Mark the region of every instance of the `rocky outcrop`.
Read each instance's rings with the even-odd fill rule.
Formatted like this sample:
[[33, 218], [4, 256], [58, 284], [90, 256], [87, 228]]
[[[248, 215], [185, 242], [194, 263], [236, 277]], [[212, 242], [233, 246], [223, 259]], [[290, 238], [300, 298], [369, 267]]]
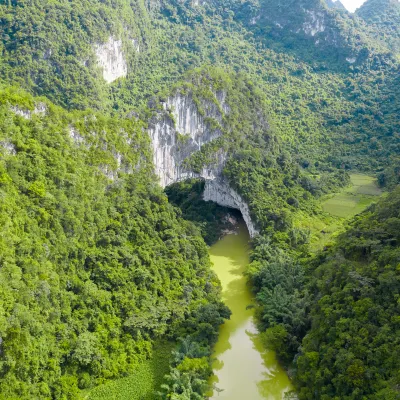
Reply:
[[8, 155], [16, 155], [16, 150], [15, 145], [8, 141], [0, 141], [0, 148], [2, 148], [5, 154]]
[[85, 143], [85, 142], [84, 138], [74, 126], [70, 125], [68, 129], [69, 135], [69, 136], [73, 141], [76, 145], [77, 144]]
[[325, 15], [321, 12], [317, 12], [313, 10], [305, 10], [307, 17], [306, 21], [303, 24], [303, 29], [302, 29], [305, 34], [305, 35], [314, 37], [316, 34], [324, 32], [326, 28]]
[[153, 160], [156, 173], [159, 177], [161, 186], [164, 187], [176, 182], [195, 177], [206, 180], [204, 195], [205, 201], [213, 201], [221, 205], [240, 210], [247, 225], [251, 236], [255, 236], [257, 231], [251, 219], [248, 206], [238, 193], [234, 191], [223, 177], [223, 170], [226, 160], [226, 153], [222, 150], [217, 151], [212, 164], [205, 167], [199, 172], [195, 172], [187, 168], [184, 163], [187, 158], [200, 150], [204, 145], [213, 141], [221, 136], [224, 124], [224, 115], [228, 114], [230, 110], [229, 106], [226, 102], [226, 92], [215, 92], [213, 99], [203, 100], [200, 104], [189, 95], [179, 93], [167, 99], [163, 104], [163, 112], [159, 113], [151, 122], [149, 129], [153, 150]]
[[110, 83], [121, 77], [126, 77], [128, 69], [127, 64], [123, 50], [122, 40], [117, 40], [111, 36], [106, 43], [98, 44], [95, 47], [95, 52], [99, 65], [103, 71], [103, 77], [106, 82]]
[[[183, 165], [183, 161], [192, 154], [200, 150], [204, 144], [208, 143], [222, 135], [221, 129], [211, 129], [206, 122], [206, 118], [212, 119], [222, 125], [223, 113], [227, 111], [227, 107], [224, 103], [224, 94], [216, 94], [216, 103], [208, 102], [205, 107], [204, 112], [200, 113], [192, 97], [183, 95], [178, 93], [176, 96], [171, 97], [163, 104], [164, 112], [157, 116], [150, 125], [149, 132], [153, 147], [153, 157], [156, 173], [159, 177], [161, 186], [164, 187], [178, 181], [197, 176], [201, 176], [207, 179], [212, 177], [214, 172], [212, 171], [208, 174], [205, 170], [202, 174], [195, 173], [187, 169]], [[217, 95], [222, 102], [218, 103]]]
[[32, 110], [20, 108], [19, 106], [11, 106], [10, 108], [12, 112], [26, 119], [31, 119], [33, 114], [34, 115], [42, 116], [46, 115], [47, 109], [46, 105], [43, 103], [36, 103], [34, 109]]
[[257, 236], [258, 232], [251, 218], [249, 208], [247, 204], [239, 194], [233, 189], [229, 185], [225, 180], [219, 177], [219, 178], [212, 180], [206, 180], [205, 188], [203, 197], [205, 201], [212, 201], [222, 206], [228, 207], [240, 210], [247, 227], [251, 237]]

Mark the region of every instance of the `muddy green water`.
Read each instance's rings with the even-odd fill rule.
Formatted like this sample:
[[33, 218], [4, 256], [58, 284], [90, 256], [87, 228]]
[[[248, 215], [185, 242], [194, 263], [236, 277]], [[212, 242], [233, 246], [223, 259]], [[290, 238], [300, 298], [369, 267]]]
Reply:
[[264, 349], [257, 334], [253, 319], [254, 311], [250, 309], [246, 310], [247, 306], [253, 303], [251, 293], [248, 288], [243, 273], [249, 262], [248, 255], [248, 246], [249, 236], [245, 225], [241, 223], [238, 234], [227, 235], [210, 248], [210, 254], [214, 269], [222, 283], [224, 303], [232, 310], [232, 318], [221, 327], [218, 342], [216, 346], [214, 356], [216, 360], [213, 365], [215, 375], [212, 379], [212, 383], [219, 389], [224, 390], [218, 393], [215, 389], [211, 399], [228, 400], [280, 400], [284, 398], [284, 393], [293, 389], [285, 372], [278, 364], [274, 353]]

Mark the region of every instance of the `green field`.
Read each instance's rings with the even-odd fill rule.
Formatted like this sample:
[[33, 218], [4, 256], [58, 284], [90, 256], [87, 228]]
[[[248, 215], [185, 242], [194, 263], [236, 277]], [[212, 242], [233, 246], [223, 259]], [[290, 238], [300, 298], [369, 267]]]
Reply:
[[359, 174], [351, 174], [350, 177], [352, 185], [351, 187], [345, 190], [350, 193], [367, 195], [372, 196], [378, 196], [382, 194], [382, 192], [377, 184], [377, 179], [373, 177], [365, 175]]
[[159, 390], [165, 375], [169, 373], [169, 366], [172, 349], [174, 345], [169, 343], [156, 346], [153, 358], [142, 364], [138, 368], [136, 373], [125, 378], [119, 379], [95, 388], [86, 396], [86, 400], [154, 400], [155, 396], [155, 392]]
[[378, 199], [382, 192], [377, 185], [377, 181], [374, 177], [358, 174], [351, 174], [351, 185], [340, 192], [323, 198], [321, 205], [326, 214], [317, 217], [315, 216], [307, 215], [303, 213], [299, 214], [295, 224], [297, 228], [309, 230], [311, 234], [310, 239], [310, 250], [314, 252], [320, 251], [326, 246], [330, 244], [334, 238], [341, 233], [344, 226], [345, 219], [350, 218], [363, 211], [370, 205]]
[[371, 204], [382, 194], [382, 192], [377, 185], [376, 178], [359, 174], [352, 174], [351, 177], [352, 186], [345, 189], [340, 193], [337, 194], [323, 202], [323, 210], [336, 217], [349, 218], [363, 211]]

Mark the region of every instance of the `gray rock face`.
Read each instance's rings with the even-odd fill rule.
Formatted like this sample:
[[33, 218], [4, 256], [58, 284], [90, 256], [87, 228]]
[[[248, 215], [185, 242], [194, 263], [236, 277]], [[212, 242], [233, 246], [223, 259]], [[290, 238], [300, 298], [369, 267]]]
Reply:
[[250, 236], [252, 237], [256, 236], [258, 232], [251, 218], [249, 208], [246, 203], [238, 193], [229, 186], [227, 182], [220, 178], [212, 180], [206, 180], [206, 182], [203, 197], [205, 201], [212, 201], [220, 205], [240, 210], [242, 214], [244, 220], [247, 226]]
[[95, 45], [95, 52], [98, 62], [99, 66], [103, 69], [103, 77], [106, 82], [110, 83], [121, 77], [126, 77], [128, 69], [127, 64], [123, 50], [122, 40], [117, 40], [111, 36], [106, 43]]
[[325, 31], [326, 27], [325, 17], [324, 13], [320, 12], [317, 12], [313, 10], [305, 10], [307, 17], [306, 21], [303, 24], [303, 31], [307, 36], [311, 36], [313, 37], [319, 33], [323, 33]]
[[85, 139], [84, 138], [75, 127], [71, 126], [69, 126], [69, 135], [75, 144], [78, 144], [85, 143]]
[[17, 154], [15, 146], [10, 142], [8, 141], [0, 141], [0, 148], [2, 148], [5, 154], [10, 155], [15, 155]]
[[35, 106], [34, 110], [23, 109], [17, 106], [11, 106], [10, 109], [13, 113], [22, 117], [28, 120], [32, 118], [32, 114], [33, 115], [43, 116], [46, 115], [47, 109], [46, 105], [43, 103], [36, 103]]
[[[164, 111], [154, 118], [149, 127], [149, 132], [153, 149], [153, 160], [156, 174], [159, 178], [162, 187], [190, 178], [201, 178], [206, 181], [204, 195], [204, 200], [213, 201], [221, 205], [240, 210], [252, 237], [258, 233], [251, 219], [248, 206], [238, 193], [232, 189], [223, 177], [222, 171], [226, 161], [226, 154], [222, 151], [218, 151], [213, 164], [206, 167], [200, 172], [194, 172], [184, 166], [185, 159], [202, 148], [202, 146], [213, 141], [222, 135], [223, 117], [231, 111], [226, 103], [226, 92], [217, 92], [214, 99], [201, 103], [202, 112], [199, 111], [198, 107], [190, 94], [186, 95], [179, 93], [169, 98], [163, 105]], [[210, 125], [211, 119], [213, 123], [213, 129]]]
[[213, 118], [222, 124], [222, 114], [217, 104], [209, 103], [204, 115], [200, 114], [191, 96], [185, 96], [178, 94], [170, 98], [163, 104], [164, 108], [164, 112], [153, 120], [150, 126], [149, 131], [153, 147], [153, 157], [156, 173], [159, 177], [161, 186], [164, 187], [178, 181], [193, 177], [197, 177], [212, 178], [214, 172], [210, 171], [210, 177], [205, 171], [201, 174], [197, 174], [192, 171], [185, 169], [182, 164], [184, 160], [192, 154], [201, 149], [202, 146], [221, 136], [222, 132], [218, 129], [214, 130], [209, 128], [205, 122], [205, 118]]

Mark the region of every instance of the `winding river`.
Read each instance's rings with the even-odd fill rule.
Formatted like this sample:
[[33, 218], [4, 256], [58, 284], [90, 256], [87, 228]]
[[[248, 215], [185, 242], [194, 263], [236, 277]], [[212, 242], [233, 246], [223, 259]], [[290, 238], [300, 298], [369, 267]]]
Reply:
[[242, 221], [236, 234], [230, 234], [224, 237], [210, 248], [210, 254], [214, 269], [222, 283], [224, 303], [232, 310], [232, 318], [221, 327], [218, 343], [215, 348], [213, 369], [215, 374], [211, 383], [216, 387], [211, 399], [225, 400], [282, 400], [285, 393], [293, 389], [285, 372], [278, 364], [274, 353], [264, 349], [256, 330], [253, 319], [254, 310], [245, 308], [252, 303], [252, 295], [246, 284], [246, 278], [242, 275], [249, 262], [248, 255], [248, 247], [249, 235], [246, 227]]

